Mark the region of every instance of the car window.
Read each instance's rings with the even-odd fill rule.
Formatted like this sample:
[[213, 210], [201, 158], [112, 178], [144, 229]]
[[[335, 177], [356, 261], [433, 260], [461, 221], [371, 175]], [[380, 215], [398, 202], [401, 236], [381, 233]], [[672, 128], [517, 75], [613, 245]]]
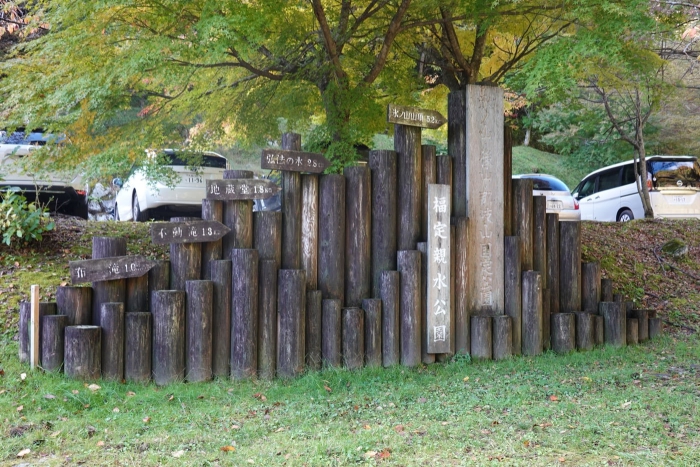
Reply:
[[634, 174], [634, 164], [628, 164], [624, 166], [623, 165], [622, 176], [622, 185], [627, 185], [636, 182]]
[[600, 192], [619, 187], [620, 185], [620, 168], [615, 168], [615, 169], [601, 173], [599, 176], [599, 186], [597, 192]]
[[578, 197], [581, 198], [589, 196], [595, 193], [595, 188], [598, 177], [594, 176], [584, 181], [580, 186], [578, 193]]
[[700, 164], [696, 161], [672, 161], [665, 160], [661, 161], [650, 161], [651, 172], [654, 178], [654, 187], [677, 187], [679, 182], [686, 186], [690, 186], [700, 188]]
[[534, 190], [547, 191], [564, 191], [569, 192], [569, 188], [561, 181], [555, 178], [547, 177], [543, 177], [530, 176], [526, 177], [521, 177], [533, 180]]

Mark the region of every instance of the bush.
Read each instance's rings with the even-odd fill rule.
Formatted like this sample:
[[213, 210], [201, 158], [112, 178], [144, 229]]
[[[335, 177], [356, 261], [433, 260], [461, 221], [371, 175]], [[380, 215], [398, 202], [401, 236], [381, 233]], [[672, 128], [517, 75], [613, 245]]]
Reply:
[[43, 232], [51, 231], [54, 227], [54, 222], [50, 219], [48, 209], [33, 202], [29, 204], [25, 197], [19, 193], [8, 189], [0, 194], [0, 233], [2, 233], [2, 242], [9, 246], [15, 240], [26, 244], [35, 241], [41, 241]]

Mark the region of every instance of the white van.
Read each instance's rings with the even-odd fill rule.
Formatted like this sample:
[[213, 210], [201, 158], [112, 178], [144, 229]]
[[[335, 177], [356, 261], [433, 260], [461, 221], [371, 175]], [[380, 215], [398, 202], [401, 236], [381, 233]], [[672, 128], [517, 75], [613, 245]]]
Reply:
[[[635, 180], [633, 161], [626, 161], [597, 170], [586, 176], [573, 191], [573, 196], [579, 201], [581, 220], [614, 221], [622, 222], [644, 217], [644, 211]], [[655, 217], [662, 218], [700, 218], [700, 164], [695, 156], [648, 156], [646, 162], [648, 177], [647, 184], [650, 188], [650, 197]]]

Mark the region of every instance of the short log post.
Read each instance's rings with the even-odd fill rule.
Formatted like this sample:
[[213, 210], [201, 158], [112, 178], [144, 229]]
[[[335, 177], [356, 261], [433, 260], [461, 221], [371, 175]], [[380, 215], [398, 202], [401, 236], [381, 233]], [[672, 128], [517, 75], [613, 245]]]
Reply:
[[179, 290], [156, 290], [151, 296], [151, 308], [153, 317], [152, 365], [154, 382], [158, 385], [166, 385], [171, 383], [183, 381], [185, 376], [185, 340], [186, 292]]
[[101, 374], [101, 344], [102, 332], [99, 326], [76, 325], [78, 326], [68, 326], [65, 328], [64, 371], [67, 377], [77, 379], [90, 381], [99, 379]]
[[192, 382], [208, 381], [212, 379], [212, 316], [213, 282], [208, 280], [190, 280], [185, 283], [186, 297], [186, 323], [185, 346], [185, 377], [187, 381]]
[[402, 250], [397, 253], [397, 265], [400, 275], [400, 317], [401, 325], [400, 332], [401, 364], [409, 367], [418, 366], [421, 362], [421, 280], [420, 276], [421, 266], [421, 253], [417, 250]]
[[620, 347], [626, 345], [626, 318], [624, 310], [620, 302], [600, 302], [599, 306], [599, 310], [604, 319], [604, 336], [605, 344]]
[[302, 189], [301, 232], [301, 259], [302, 267], [306, 272], [307, 290], [316, 290], [318, 287], [318, 255], [319, 233], [319, 176], [315, 174], [303, 174], [301, 179]]
[[560, 312], [572, 312], [581, 311], [581, 222], [576, 222], [560, 221], [559, 225], [560, 231], [560, 251], [559, 255], [560, 259]]
[[575, 313], [558, 313], [551, 316], [552, 344], [552, 348], [556, 353], [563, 354], [571, 352], [576, 349], [576, 341], [575, 337], [576, 333], [576, 318]]
[[306, 288], [305, 270], [287, 270], [283, 269], [278, 271], [278, 299], [277, 306], [278, 310], [277, 367], [277, 376], [284, 378], [289, 378], [297, 376], [303, 371], [304, 350], [304, 335], [302, 331], [304, 323]]
[[274, 378], [276, 371], [277, 343], [277, 303], [278, 281], [278, 262], [273, 259], [261, 259], [259, 263], [259, 298], [258, 357], [258, 372], [260, 377], [266, 379]]
[[397, 156], [394, 151], [384, 150], [370, 151], [369, 162], [372, 179], [372, 197], [371, 204], [372, 208], [371, 229], [372, 240], [371, 245], [371, 268], [373, 297], [379, 297], [382, 272], [396, 270], [397, 236], [397, 190], [386, 188], [397, 186]]
[[601, 282], [600, 265], [596, 262], [584, 262], [581, 266], [581, 293], [582, 311], [594, 314], [598, 312], [598, 304], [601, 300], [601, 294], [600, 290]]
[[342, 346], [343, 358], [345, 367], [352, 370], [362, 368], [364, 361], [364, 318], [363, 309], [356, 307], [342, 308]]
[[67, 322], [67, 315], [46, 315], [41, 318], [41, 326], [42, 330], [41, 343], [41, 366], [43, 370], [50, 372], [56, 372], [62, 369], [64, 358], [64, 349], [65, 345], [64, 336], [64, 332]]
[[362, 303], [362, 308], [364, 311], [364, 344], [365, 364], [370, 367], [382, 367], [382, 299], [365, 299]]
[[[212, 333], [212, 376], [229, 376], [230, 372], [231, 340], [231, 309], [232, 287], [232, 260], [210, 260], [210, 272], [209, 276], [212, 283], [212, 315], [211, 319]], [[276, 278], [276, 267], [274, 277]]]
[[[211, 271], [210, 262], [223, 259], [223, 239], [213, 241], [209, 241], [202, 244], [202, 248], [201, 273], [200, 277], [206, 280], [211, 280]], [[202, 199], [202, 219], [223, 223], [223, 201], [207, 199]]]
[[638, 340], [640, 343], [649, 340], [649, 319], [648, 310], [635, 309], [632, 316], [638, 320]]
[[513, 355], [513, 321], [511, 317], [507, 315], [492, 316], [493, 336], [493, 360], [501, 360], [509, 358]]
[[[249, 249], [253, 247], [253, 200], [230, 200], [223, 202], [223, 223], [231, 229], [222, 239], [223, 259], [228, 259], [231, 249], [237, 248], [242, 249]], [[228, 180], [237, 179], [246, 179], [253, 178], [253, 172], [246, 170], [225, 170], [223, 178]]]
[[514, 235], [519, 237], [520, 241], [521, 265], [523, 270], [533, 270], [534, 261], [533, 254], [533, 243], [534, 239], [533, 224], [534, 205], [533, 192], [533, 181], [530, 179], [516, 179], [512, 181], [513, 198], [512, 202], [513, 212], [512, 226]]
[[593, 315], [594, 319], [594, 342], [596, 346], [604, 345], [605, 341], [604, 333], [605, 321], [603, 316], [597, 314]]
[[662, 331], [662, 323], [661, 318], [649, 318], [648, 322], [649, 328], [649, 339], [653, 339], [661, 335]]
[[492, 317], [484, 315], [476, 315], [471, 317], [471, 354], [472, 359], [491, 360], [493, 357], [493, 338]]
[[349, 307], [360, 307], [363, 299], [370, 297], [371, 291], [371, 202], [371, 174], [368, 167], [360, 166], [344, 168], [344, 174], [346, 181], [346, 197], [345, 272], [345, 304]]
[[125, 368], [124, 372], [126, 381], [141, 383], [147, 383], [151, 378], [152, 364], [151, 366], [152, 350], [152, 314], [149, 312], [129, 312], [125, 314], [125, 356], [124, 358]]
[[576, 348], [580, 350], [592, 350], [596, 344], [595, 341], [595, 315], [588, 312], [576, 312]]
[[[417, 248], [421, 255], [421, 274], [420, 272], [421, 284], [420, 289], [421, 312], [420, 316], [421, 322], [421, 361], [425, 364], [430, 364], [435, 362], [435, 354], [430, 354], [427, 352], [428, 348], [428, 335], [427, 322], [428, 306], [427, 302], [428, 273], [428, 247], [426, 242], [420, 242], [417, 244]], [[450, 336], [451, 340], [454, 337]]]
[[522, 354], [527, 356], [540, 355], [543, 349], [542, 338], [542, 294], [540, 273], [536, 271], [524, 271], [522, 274]]
[[[126, 298], [126, 279], [117, 279], [113, 280], [94, 282], [92, 285], [93, 290], [92, 309], [92, 324], [100, 327], [100, 316], [102, 303], [114, 302], [117, 303], [124, 303]], [[116, 256], [123, 256], [127, 254], [126, 239], [113, 237], [92, 237], [92, 259], [99, 259]]]
[[379, 295], [382, 301], [382, 366], [387, 367], [400, 363], [400, 273], [397, 271], [382, 271], [380, 281], [380, 291]]
[[456, 228], [455, 251], [456, 249], [455, 268], [455, 333], [454, 337], [456, 354], [469, 354], [470, 348], [470, 315], [467, 303], [468, 285], [468, 251], [469, 247], [468, 220], [466, 217], [456, 217], [454, 221]]
[[[302, 265], [301, 258], [302, 208], [302, 195], [301, 172], [282, 170], [282, 213], [283, 217], [282, 238], [282, 268], [293, 270], [301, 269]], [[301, 135], [294, 133], [284, 133], [282, 137], [282, 149], [301, 151]]]
[[[232, 269], [231, 327], [231, 379], [238, 379], [254, 378], [257, 374], [258, 342], [258, 301], [259, 295], [258, 284], [259, 276], [258, 267], [259, 259], [257, 250], [251, 249], [235, 249], [231, 249]], [[305, 293], [305, 288], [301, 291]]]
[[421, 128], [417, 127], [397, 124], [394, 128], [394, 148], [398, 156], [397, 171], [397, 192], [398, 230], [398, 239], [397, 246], [398, 250], [415, 250], [420, 237], [421, 208], [422, 204], [421, 193], [422, 189], [421, 172], [422, 165], [421, 144]]
[[254, 225], [253, 230], [254, 234], [253, 243], [253, 248], [259, 251], [259, 260], [275, 260], [278, 270], [281, 266], [282, 256], [281, 244], [282, 226], [282, 213], [278, 211], [261, 211], [253, 213], [253, 217]]
[[156, 260], [156, 264], [149, 270], [148, 275], [149, 305], [149, 310], [152, 310], [151, 298], [154, 291], [161, 290], [168, 290], [170, 286], [170, 260]]
[[610, 302], [614, 301], [613, 294], [613, 283], [612, 279], [604, 278], [601, 281], [601, 295], [600, 302]]
[[546, 209], [547, 205], [545, 196], [533, 196], [533, 203], [533, 270], [541, 272], [542, 282], [542, 289], [548, 289], [549, 285], [547, 281], [547, 259], [546, 255], [547, 229]]
[[324, 299], [335, 298], [344, 303], [345, 281], [344, 277], [345, 271], [345, 222], [346, 218], [345, 211], [345, 177], [337, 174], [322, 175], [319, 180], [319, 244], [318, 267], [318, 285], [323, 294]]
[[[20, 303], [19, 330], [19, 359], [21, 363], [30, 363], [30, 331], [31, 309], [31, 302], [26, 301]], [[39, 358], [42, 354], [41, 345], [43, 334], [43, 327], [42, 325], [43, 317], [57, 314], [57, 304], [53, 302], [39, 302], [39, 309], [38, 321], [39, 329], [38, 343]]]
[[322, 294], [320, 290], [307, 290], [306, 295], [306, 328], [305, 335], [306, 341], [305, 346], [306, 356], [306, 366], [311, 370], [320, 370], [322, 362]]
[[102, 331], [102, 353], [101, 362], [103, 379], [121, 382], [124, 378], [124, 354], [125, 328], [124, 303], [103, 303], [101, 306], [101, 313], [100, 320]]
[[559, 271], [559, 243], [560, 239], [559, 228], [559, 215], [555, 213], [546, 214], [547, 227], [546, 260], [546, 269], [548, 289], [550, 292], [550, 313], [552, 314], [560, 312], [560, 299], [559, 292], [560, 284], [559, 280], [560, 275]]
[[514, 355], [521, 355], [521, 350], [522, 322], [521, 317], [522, 311], [521, 272], [520, 241], [518, 237], [512, 236], [506, 236], [504, 240], [504, 262], [505, 276], [504, 289], [505, 291], [504, 304], [505, 315], [510, 317], [512, 322], [512, 351]]
[[324, 299], [322, 302], [322, 358], [324, 366], [334, 368], [340, 367], [342, 363], [342, 342], [341, 338], [342, 320], [341, 314], [342, 304], [341, 300], [337, 299]]
[[432, 145], [422, 145], [421, 150], [422, 157], [421, 178], [422, 185], [421, 190], [421, 220], [420, 224], [421, 232], [419, 241], [427, 241], [428, 235], [428, 217], [430, 200], [428, 198], [428, 185], [437, 183], [436, 179], [437, 175], [436, 146]]
[[626, 331], [626, 341], [627, 345], [635, 345], [639, 343], [639, 337], [638, 339], [639, 331], [639, 321], [635, 318], [628, 318], [626, 325], [627, 326]]
[[126, 279], [126, 293], [125, 312], [141, 312], [149, 310], [149, 303], [148, 278], [148, 274], [144, 274], [143, 276]]
[[83, 325], [90, 325], [92, 318], [92, 296], [93, 292], [92, 287], [58, 286], [56, 292], [57, 314], [66, 315], [67, 319], [66, 326]]
[[[185, 290], [187, 280], [201, 280], [202, 258], [202, 243], [170, 243], [170, 290]], [[174, 217], [169, 220], [172, 222], [185, 222], [195, 219], [190, 217]]]

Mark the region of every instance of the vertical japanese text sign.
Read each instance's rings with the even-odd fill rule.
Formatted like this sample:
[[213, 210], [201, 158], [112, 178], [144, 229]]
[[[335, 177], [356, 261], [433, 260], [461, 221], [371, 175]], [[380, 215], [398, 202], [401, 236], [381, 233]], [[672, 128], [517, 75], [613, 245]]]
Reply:
[[449, 353], [451, 336], [450, 331], [450, 234], [451, 191], [449, 185], [429, 184], [428, 189], [429, 210], [428, 219], [428, 226], [427, 311], [427, 352], [431, 354]]

